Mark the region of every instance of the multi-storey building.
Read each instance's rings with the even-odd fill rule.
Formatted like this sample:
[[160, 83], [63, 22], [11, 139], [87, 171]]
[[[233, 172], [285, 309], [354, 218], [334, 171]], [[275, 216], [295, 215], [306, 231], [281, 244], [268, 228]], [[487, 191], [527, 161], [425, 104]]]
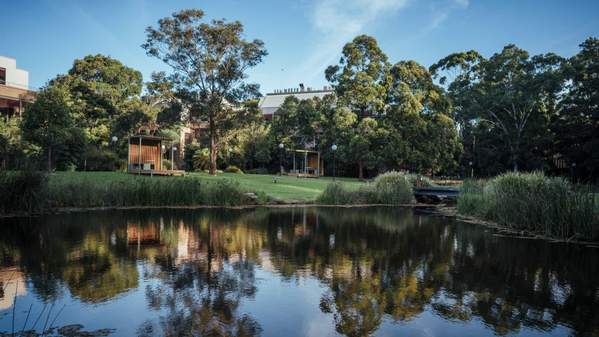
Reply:
[[262, 112], [264, 119], [271, 120], [273, 116], [283, 103], [287, 97], [294, 96], [300, 100], [310, 99], [316, 97], [321, 98], [334, 92], [331, 87], [326, 86], [321, 89], [313, 89], [300, 84], [298, 88], [293, 88], [277, 90], [271, 93], [267, 93], [259, 102], [259, 107]]
[[3, 56], [0, 56], [0, 116], [6, 119], [18, 116], [20, 117], [24, 109], [25, 102], [31, 102], [35, 97], [35, 92], [29, 89], [29, 78], [27, 71], [17, 68], [15, 59]]

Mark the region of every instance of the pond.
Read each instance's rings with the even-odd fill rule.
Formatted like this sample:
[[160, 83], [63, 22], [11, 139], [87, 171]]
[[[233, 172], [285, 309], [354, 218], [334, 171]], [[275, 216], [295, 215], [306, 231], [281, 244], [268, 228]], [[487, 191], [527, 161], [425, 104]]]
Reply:
[[483, 227], [419, 213], [411, 209], [377, 208], [260, 208], [253, 210], [173, 210], [85, 212], [26, 219], [0, 219], [0, 337], [31, 330], [49, 330], [50, 336], [344, 336], [489, 336], [496, 335], [531, 336], [599, 336], [599, 249], [503, 236]]

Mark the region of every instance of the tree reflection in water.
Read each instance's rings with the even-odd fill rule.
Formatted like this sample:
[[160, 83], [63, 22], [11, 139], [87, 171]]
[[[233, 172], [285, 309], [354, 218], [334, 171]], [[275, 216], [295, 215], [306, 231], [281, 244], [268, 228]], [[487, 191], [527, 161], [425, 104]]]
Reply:
[[331, 316], [336, 332], [349, 336], [365, 336], [375, 333], [386, 320], [408, 323], [427, 311], [449, 322], [480, 321], [495, 334], [520, 333], [524, 328], [552, 332], [558, 326], [570, 327], [574, 336], [599, 335], [599, 251], [583, 247], [498, 237], [476, 226], [416, 215], [409, 210], [383, 208], [345, 209], [286, 209], [114, 212], [96, 215], [76, 214], [52, 217], [40, 222], [21, 221], [1, 227], [0, 260], [3, 267], [18, 267], [31, 285], [31, 290], [44, 302], [67, 296], [64, 290], [82, 302], [110, 304], [116, 298], [138, 288], [144, 279], [146, 305], [157, 316], [138, 325], [138, 336], [255, 336], [263, 332], [262, 322], [244, 309], [243, 302], [269, 290], [260, 286], [255, 274], [259, 268], [273, 279], [291, 280], [314, 279], [326, 286], [318, 310]]

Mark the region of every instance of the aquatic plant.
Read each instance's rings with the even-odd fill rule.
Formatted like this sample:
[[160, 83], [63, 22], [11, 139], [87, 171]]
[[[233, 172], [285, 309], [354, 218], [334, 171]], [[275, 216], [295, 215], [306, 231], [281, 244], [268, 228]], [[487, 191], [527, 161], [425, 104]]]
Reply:
[[135, 206], [178, 206], [211, 205], [228, 206], [244, 204], [246, 198], [238, 183], [228, 180], [221, 180], [214, 182], [207, 182], [195, 177], [179, 177], [175, 178], [161, 177], [134, 177], [125, 180], [104, 182], [93, 179], [84, 179], [72, 181], [65, 181], [55, 184], [51, 184], [48, 193], [48, 202], [50, 207], [112, 207]]
[[47, 178], [44, 173], [28, 170], [23, 171], [0, 171], [0, 214], [5, 213], [22, 212], [33, 212], [44, 208], [44, 201], [46, 196], [47, 186]]
[[412, 185], [407, 176], [402, 173], [392, 171], [380, 175], [375, 178], [373, 182], [363, 185], [358, 190], [349, 190], [340, 183], [330, 183], [317, 199], [317, 203], [337, 205], [344, 204], [392, 204], [396, 205], [403, 204], [410, 204], [413, 200], [413, 196]]
[[331, 182], [325, 189], [318, 197], [316, 201], [318, 204], [335, 205], [339, 205], [350, 204], [354, 203], [355, 199], [355, 192], [350, 191], [346, 189], [343, 185], [337, 182]]
[[599, 209], [595, 200], [597, 196], [593, 194], [589, 186], [575, 185], [563, 178], [557, 177], [547, 177], [542, 173], [507, 173], [486, 181], [469, 181], [465, 182], [458, 200], [458, 214], [473, 215], [487, 220], [491, 220], [505, 227], [516, 230], [523, 230], [548, 236], [566, 239], [574, 238], [590, 240], [599, 239]]
[[390, 171], [377, 176], [374, 180], [373, 184], [377, 195], [378, 203], [397, 204], [404, 204], [411, 203], [413, 199], [412, 183], [411, 183], [406, 175], [402, 173], [394, 171]]

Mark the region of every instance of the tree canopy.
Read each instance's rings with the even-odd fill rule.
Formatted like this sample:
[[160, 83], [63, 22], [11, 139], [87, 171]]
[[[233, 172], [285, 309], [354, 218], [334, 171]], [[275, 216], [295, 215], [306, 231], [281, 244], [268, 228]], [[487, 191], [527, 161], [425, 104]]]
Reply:
[[171, 16], [159, 20], [158, 27], [147, 27], [147, 40], [142, 46], [150, 56], [158, 58], [171, 67], [173, 72], [167, 77], [176, 90], [182, 93], [187, 93], [185, 102], [190, 108], [191, 117], [195, 117], [207, 122], [210, 141], [210, 173], [215, 175], [218, 148], [225, 134], [231, 130], [241, 126], [247, 120], [246, 109], [237, 109], [238, 104], [256, 95], [258, 86], [246, 83], [247, 70], [259, 64], [267, 53], [261, 40], [249, 41], [243, 38], [243, 25], [238, 21], [213, 20], [207, 23], [203, 21], [204, 12], [196, 9], [188, 9], [175, 13]]

